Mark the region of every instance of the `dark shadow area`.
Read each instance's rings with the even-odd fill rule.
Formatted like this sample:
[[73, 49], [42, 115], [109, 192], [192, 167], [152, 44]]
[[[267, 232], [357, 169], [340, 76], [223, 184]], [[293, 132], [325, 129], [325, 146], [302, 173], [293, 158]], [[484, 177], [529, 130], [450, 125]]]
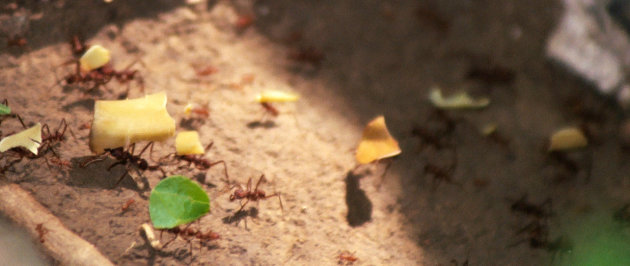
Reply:
[[[0, 10], [4, 23], [0, 23], [0, 53], [10, 52], [19, 54], [21, 50], [36, 50], [48, 45], [70, 42], [72, 36], [77, 35], [84, 39], [89, 39], [104, 26], [114, 25], [123, 30], [126, 23], [135, 19], [144, 18], [155, 18], [158, 14], [168, 11], [185, 4], [183, 0], [172, 1], [168, 0], [146, 1], [138, 0], [105, 2], [101, 0], [75, 1], [55, 0], [47, 1], [31, 0], [29, 1], [18, 1], [16, 8]], [[27, 43], [22, 47], [8, 47], [7, 42], [16, 37], [23, 37]], [[14, 29], [17, 22], [22, 29]], [[14, 18], [9, 18], [14, 14]]]
[[[104, 160], [92, 163], [84, 167], [80, 166], [89, 160], [94, 159], [94, 156], [73, 157], [71, 160], [73, 166], [69, 172], [69, 178], [66, 182], [67, 185], [88, 188], [99, 188], [108, 189], [125, 188], [133, 190], [139, 190], [136, 184], [127, 172], [124, 165], [119, 165], [114, 167], [109, 171], [106, 169], [117, 161], [109, 157], [105, 157]], [[117, 186], [115, 185], [118, 180], [123, 174], [125, 175], [121, 181]], [[146, 183], [144, 187], [148, 187]]]
[[354, 227], [362, 225], [371, 220], [372, 210], [372, 204], [365, 192], [365, 191], [360, 188], [359, 180], [363, 177], [360, 175], [356, 175], [351, 171], [349, 171], [345, 179], [346, 187], [346, 197], [345, 199], [348, 210], [347, 215], [347, 221], [350, 226]]
[[247, 228], [247, 222], [246, 217], [256, 218], [258, 217], [259, 211], [256, 207], [252, 207], [247, 210], [242, 210], [237, 212], [232, 215], [227, 216], [223, 218], [222, 219], [223, 223], [226, 224], [230, 224], [234, 223], [237, 227], [241, 220], [245, 220], [245, 228]]
[[[501, 248], [513, 241], [512, 223], [519, 223], [509, 213], [509, 206], [504, 202], [491, 199], [529, 192], [540, 197], [553, 195], [567, 201], [576, 200], [564, 190], [585, 185], [571, 181], [557, 185], [541, 172], [549, 160], [547, 152], [540, 149], [555, 128], [589, 122], [596, 133], [596, 138], [614, 147], [615, 126], [620, 122], [619, 108], [609, 99], [597, 94], [593, 88], [561, 67], [549, 62], [545, 51], [546, 41], [562, 13], [561, 1], [537, 0], [523, 3], [488, 0], [471, 2], [427, 1], [400, 1], [392, 2], [358, 1], [336, 2], [334, 7], [308, 1], [257, 1], [254, 10], [265, 8], [269, 14], [258, 14], [255, 28], [270, 40], [286, 48], [286, 71], [295, 75], [292, 85], [311, 101], [321, 103], [323, 107], [341, 114], [360, 128], [379, 113], [385, 115], [389, 130], [399, 141], [403, 151], [388, 177], [399, 176], [401, 213], [409, 219], [409, 236], [436, 259], [435, 264], [447, 263], [454, 258], [470, 258], [471, 264], [521, 264], [525, 261], [532, 263], [547, 256], [525, 248], [506, 251]], [[434, 110], [427, 98], [433, 87], [440, 87], [445, 95], [467, 90], [473, 97], [488, 97], [491, 101], [490, 107], [476, 111], [446, 111], [458, 124], [448, 136], [455, 149], [445, 156], [418, 143], [419, 139], [408, 134], [410, 128], [430, 119]], [[364, 191], [360, 190], [357, 177], [349, 173], [346, 180], [349, 225], [357, 226], [370, 220], [371, 204]], [[432, 188], [426, 179], [430, 177], [455, 180], [462, 185]], [[457, 160], [457, 165], [444, 171], [442, 166], [425, 168], [428, 161]], [[299, 55], [306, 47], [317, 52], [316, 71], [295, 71], [314, 67], [307, 54]], [[480, 129], [489, 124], [496, 124], [498, 135], [484, 136]], [[616, 165], [601, 171], [600, 175], [611, 175]], [[616, 154], [603, 144], [596, 147]], [[597, 114], [609, 119], [602, 123]], [[388, 193], [386, 185], [379, 193]], [[573, 103], [566, 103], [571, 99], [579, 99]], [[497, 250], [488, 256], [487, 250]], [[536, 22], [529, 19], [536, 14]], [[591, 168], [580, 164], [580, 169]], [[581, 159], [577, 164], [588, 163]], [[473, 235], [464, 236], [463, 231]]]

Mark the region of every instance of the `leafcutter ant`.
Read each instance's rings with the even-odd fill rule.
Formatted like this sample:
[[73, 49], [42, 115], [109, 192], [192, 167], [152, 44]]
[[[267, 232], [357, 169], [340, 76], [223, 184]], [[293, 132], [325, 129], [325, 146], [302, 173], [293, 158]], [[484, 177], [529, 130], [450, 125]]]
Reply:
[[511, 204], [510, 209], [514, 212], [519, 212], [539, 219], [544, 218], [551, 216], [551, 199], [547, 198], [543, 203], [539, 204], [534, 204], [527, 201], [527, 194], [524, 194], [519, 200], [515, 201]]
[[351, 265], [356, 261], [359, 259], [353, 254], [348, 251], [342, 251], [338, 256], [338, 264], [341, 265]]
[[217, 233], [210, 230], [204, 233], [200, 230], [195, 230], [197, 229], [190, 228], [190, 224], [182, 229], [180, 227], [170, 228], [172, 229], [163, 230], [160, 234], [160, 238], [162, 237], [162, 233], [165, 231], [175, 234], [174, 238], [166, 242], [162, 247], [165, 248], [169, 244], [175, 240], [180, 236], [190, 244], [191, 255], [192, 253], [192, 240], [188, 238], [195, 238], [200, 240], [200, 251], [201, 247], [202, 241], [208, 241], [220, 239], [220, 235]]
[[249, 201], [256, 201], [266, 199], [272, 197], [278, 197], [280, 204], [281, 209], [283, 209], [283, 205], [279, 191], [271, 195], [267, 195], [263, 190], [258, 189], [260, 184], [265, 178], [263, 173], [259, 179], [253, 191], [251, 188], [252, 178], [249, 178], [247, 185], [246, 190], [243, 190], [239, 184], [237, 189], [230, 195], [230, 201], [241, 200], [245, 199], [245, 202], [240, 205], [242, 206], [238, 209], [237, 213], [241, 211], [245, 207]]
[[[141, 151], [138, 155], [134, 155], [135, 147], [135, 143], [130, 145], [128, 149], [126, 150], [122, 147], [111, 149], [105, 149], [105, 154], [108, 154], [117, 160], [117, 161], [108, 167], [107, 170], [110, 171], [114, 167], [118, 165], [125, 165], [126, 170], [120, 177], [114, 185], [117, 186], [130, 171], [130, 170], [135, 169], [138, 174], [147, 170], [160, 170], [165, 177], [166, 174], [159, 165], [151, 165], [144, 159], [140, 157], [150, 146], [152, 153], [153, 146], [153, 142], [149, 142]], [[97, 156], [97, 158], [86, 161], [81, 164], [81, 167], [85, 167], [90, 164], [95, 162], [104, 160], [106, 158], [103, 156]]]
[[[199, 170], [208, 170], [213, 166], [219, 164], [223, 164], [224, 168], [224, 174], [229, 183], [229, 176], [227, 168], [227, 165], [224, 160], [221, 160], [213, 162], [203, 157], [203, 155], [178, 155], [175, 153], [171, 153], [163, 158], [167, 158], [173, 156], [176, 160], [188, 162], [188, 167], [193, 166]], [[207, 151], [211, 149], [214, 143], [212, 142], [206, 146], [205, 150]]]
[[121, 207], [121, 213], [123, 213], [127, 211], [134, 202], [135, 204], [135, 200], [132, 198], [128, 199]]
[[254, 20], [254, 18], [252, 15], [244, 14], [242, 15], [240, 15], [235, 23], [236, 29], [240, 31], [244, 30], [248, 27], [253, 24]]
[[35, 230], [37, 231], [39, 238], [40, 243], [44, 243], [45, 241], [44, 237], [45, 235], [48, 231], [46, 228], [44, 228], [42, 223], [38, 223], [40, 224], [37, 224]]
[[309, 63], [316, 67], [320, 66], [321, 62], [325, 59], [325, 55], [319, 50], [313, 47], [309, 47], [305, 48], [299, 48], [290, 52], [288, 58], [294, 61], [302, 63]]
[[208, 76], [213, 74], [219, 71], [218, 70], [216, 67], [212, 66], [206, 66], [206, 67], [199, 69], [196, 71], [196, 75], [199, 76]]
[[279, 114], [279, 110], [272, 105], [270, 104], [272, 103], [265, 102], [261, 102], [261, 106], [270, 114], [274, 117], [277, 117]]

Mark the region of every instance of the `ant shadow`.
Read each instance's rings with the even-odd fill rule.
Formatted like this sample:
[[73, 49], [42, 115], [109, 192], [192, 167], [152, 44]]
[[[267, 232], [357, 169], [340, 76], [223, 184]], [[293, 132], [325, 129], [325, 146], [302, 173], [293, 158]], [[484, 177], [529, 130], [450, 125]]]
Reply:
[[205, 123], [204, 119], [199, 118], [195, 117], [190, 117], [192, 118], [182, 118], [179, 124], [180, 127], [187, 130], [195, 130], [205, 124]]
[[242, 210], [237, 212], [232, 215], [227, 216], [222, 219], [223, 223], [226, 224], [230, 224], [234, 223], [237, 227], [241, 220], [245, 220], [245, 228], [247, 228], [247, 222], [246, 217], [256, 218], [258, 217], [259, 211], [256, 207], [252, 207], [248, 210]]
[[[139, 190], [136, 184], [126, 171], [125, 167], [121, 166], [116, 166], [109, 171], [106, 169], [117, 161], [108, 157], [101, 161], [81, 168], [82, 163], [93, 158], [93, 156], [84, 156], [71, 158], [72, 167], [69, 173], [69, 178], [66, 182], [66, 185], [89, 188], [100, 188], [111, 189], [119, 187], [122, 187], [134, 190]], [[123, 173], [126, 175], [120, 183], [116, 187], [116, 182]], [[146, 183], [144, 187], [148, 187]]]
[[83, 108], [86, 110], [90, 111], [94, 110], [94, 108], [95, 100], [93, 99], [87, 98], [85, 99], [80, 99], [65, 105], [61, 108], [66, 112], [71, 112], [73, 109], [78, 108]]
[[371, 220], [372, 211], [373, 207], [371, 202], [367, 196], [364, 190], [360, 188], [359, 180], [364, 176], [360, 174], [358, 175], [351, 170], [348, 173], [345, 179], [346, 187], [346, 204], [348, 208], [347, 219], [349, 225], [353, 227], [359, 226]]
[[268, 129], [276, 127], [278, 125], [272, 120], [267, 120], [263, 121], [253, 121], [247, 124], [247, 127], [251, 129], [261, 128]]

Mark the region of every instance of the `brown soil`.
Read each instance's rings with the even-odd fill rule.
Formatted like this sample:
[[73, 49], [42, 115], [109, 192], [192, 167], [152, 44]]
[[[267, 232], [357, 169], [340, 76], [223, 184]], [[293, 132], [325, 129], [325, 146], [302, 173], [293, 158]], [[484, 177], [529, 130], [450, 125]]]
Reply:
[[[629, 156], [620, 149], [616, 129], [621, 119], [618, 111], [544, 56], [544, 42], [561, 11], [560, 3], [544, 0], [522, 1], [412, 1], [332, 1], [326, 4], [312, 1], [209, 1], [189, 6], [179, 1], [149, 1], [115, 0], [110, 5], [97, 1], [20, 1], [18, 12], [3, 6], [4, 17], [27, 10], [32, 14], [30, 28], [22, 33], [29, 43], [25, 48], [0, 46], [0, 100], [7, 97], [11, 107], [29, 123], [42, 122], [55, 127], [65, 117], [76, 138], [70, 137], [58, 147], [61, 157], [74, 163], [68, 170], [46, 167], [44, 159], [26, 160], [6, 172], [6, 178], [30, 191], [74, 232], [95, 245], [114, 263], [125, 265], [233, 264], [288, 265], [334, 265], [342, 251], [352, 251], [361, 265], [433, 265], [469, 261], [471, 265], [537, 265], [548, 263], [553, 253], [529, 248], [526, 244], [507, 247], [523, 238], [514, 233], [528, 222], [524, 217], [510, 212], [508, 199], [519, 199], [524, 193], [537, 203], [551, 196], [556, 214], [627, 200], [624, 160]], [[206, 157], [227, 162], [231, 178], [242, 184], [264, 173], [269, 181], [261, 186], [266, 192], [282, 191], [283, 211], [275, 198], [248, 205], [247, 217], [233, 217], [239, 203], [230, 202], [219, 165], [204, 173], [186, 167], [168, 169], [170, 173], [181, 173], [202, 181], [211, 198], [212, 211], [193, 227], [219, 232], [221, 239], [202, 244], [194, 240], [192, 254], [187, 241], [179, 239], [161, 251], [152, 250], [139, 233], [139, 225], [149, 221], [148, 202], [149, 190], [139, 191], [129, 177], [116, 188], [111, 188], [123, 169], [106, 170], [113, 160], [81, 168], [77, 165], [91, 155], [88, 146], [88, 131], [79, 127], [91, 121], [94, 100], [123, 98], [128, 85], [130, 98], [152, 92], [167, 91], [169, 113], [178, 120], [178, 129], [198, 129], [205, 144], [215, 142]], [[114, 67], [120, 69], [134, 61], [144, 81], [144, 93], [138, 83], [118, 84], [115, 80], [93, 93], [79, 86], [59, 85], [57, 81], [73, 71], [71, 65], [59, 66], [73, 58], [67, 41], [74, 35], [84, 36], [89, 44], [101, 44], [112, 51]], [[454, 145], [437, 148], [426, 145], [411, 133], [418, 125], [434, 132], [445, 129], [444, 116], [437, 116], [425, 97], [434, 84], [450, 92], [463, 89], [492, 98], [492, 104], [484, 110], [446, 113], [456, 123], [451, 133], [441, 137]], [[382, 163], [351, 172], [355, 165], [353, 153], [365, 122], [382, 113], [403, 149], [379, 187]], [[546, 139], [557, 128], [586, 122], [594, 131], [589, 149], [569, 156], [577, 170], [557, 162], [544, 151]], [[298, 103], [278, 105], [281, 115], [271, 119], [252, 98], [265, 88], [294, 91], [303, 95]], [[183, 108], [189, 102], [208, 104], [211, 111], [209, 120], [184, 121]], [[453, 166], [452, 182], [439, 182], [424, 171], [426, 165]], [[483, 137], [478, 130], [486, 123], [496, 123], [507, 145]], [[325, 55], [320, 63], [295, 60], [296, 51], [312, 47]], [[155, 158], [173, 152], [173, 140], [156, 144]], [[256, 18], [251, 27], [237, 28], [237, 20], [245, 14]], [[560, 218], [551, 218], [550, 225], [554, 237], [562, 233]], [[219, 72], [199, 78], [194, 71], [209, 65]], [[21, 128], [13, 119], [2, 124], [4, 134]], [[157, 172], [144, 173], [151, 188], [161, 179]], [[136, 202], [123, 214], [121, 207], [131, 197]], [[476, 71], [490, 66], [502, 66], [504, 71]], [[252, 83], [242, 81], [249, 75], [255, 76]], [[174, 236], [165, 233], [164, 241]]]

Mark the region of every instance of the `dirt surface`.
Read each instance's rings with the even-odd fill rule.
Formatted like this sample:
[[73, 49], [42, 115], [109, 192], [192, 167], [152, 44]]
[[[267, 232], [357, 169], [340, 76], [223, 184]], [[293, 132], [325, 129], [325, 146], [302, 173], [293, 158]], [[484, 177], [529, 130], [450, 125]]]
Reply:
[[[0, 96], [29, 123], [47, 123], [54, 129], [63, 117], [76, 137], [69, 136], [57, 149], [62, 159], [72, 162], [71, 168], [47, 167], [43, 158], [19, 163], [5, 172], [5, 177], [30, 191], [74, 232], [95, 245], [114, 263], [125, 265], [233, 264], [288, 265], [335, 265], [341, 251], [353, 252], [359, 265], [430, 265], [468, 262], [472, 265], [539, 265], [549, 263], [556, 253], [529, 247], [516, 232], [528, 224], [530, 217], [510, 211], [511, 202], [526, 194], [533, 203], [552, 198], [554, 215], [548, 220], [552, 237], [562, 236], [565, 217], [575, 217], [590, 209], [610, 209], [627, 199], [627, 154], [620, 148], [617, 130], [622, 114], [563, 69], [549, 62], [544, 55], [545, 40], [562, 10], [557, 1], [337, 1], [211, 1], [192, 4], [175, 1], [54, 1], [19, 1], [17, 10], [1, 5], [4, 22], [29, 10], [30, 27], [18, 33], [29, 42], [24, 48], [0, 45]], [[107, 170], [113, 159], [80, 168], [79, 164], [92, 155], [88, 147], [89, 129], [80, 129], [92, 120], [94, 100], [133, 97], [166, 90], [169, 113], [177, 120], [178, 130], [199, 129], [203, 144], [214, 143], [206, 158], [226, 161], [231, 179], [243, 184], [264, 174], [268, 181], [260, 186], [268, 193], [282, 192], [283, 210], [275, 198], [248, 205], [246, 215], [234, 215], [239, 203], [230, 201], [220, 164], [205, 173], [188, 167], [164, 166], [170, 174], [184, 174], [202, 182], [211, 199], [211, 213], [192, 225], [204, 231], [210, 229], [222, 235], [220, 240], [203, 242], [178, 239], [162, 250], [154, 251], [139, 233], [139, 225], [149, 221], [148, 202], [149, 190], [139, 191], [130, 177], [112, 188], [123, 167]], [[121, 69], [138, 59], [133, 66], [145, 82], [121, 84], [114, 80], [95, 91], [58, 81], [74, 71], [71, 65], [61, 65], [73, 58], [68, 40], [75, 34], [84, 37], [88, 44], [100, 44], [111, 50], [115, 69]], [[402, 150], [381, 184], [382, 163], [355, 170], [354, 151], [364, 125], [378, 114], [384, 114], [391, 132], [400, 142]], [[492, 99], [489, 107], [480, 111], [436, 112], [425, 98], [434, 84], [450, 92], [464, 90]], [[582, 124], [591, 129], [591, 145], [583, 151], [554, 157], [545, 152], [546, 139], [556, 128]], [[255, 94], [266, 89], [293, 91], [302, 95], [297, 103], [277, 105], [281, 114], [274, 119], [252, 100]], [[190, 102], [208, 105], [210, 119], [184, 119], [183, 107]], [[158, 158], [174, 151], [173, 140], [157, 144], [152, 156]], [[487, 123], [495, 123], [502, 138], [486, 138], [478, 132]], [[436, 135], [442, 145], [431, 145], [417, 136], [421, 130]], [[21, 129], [16, 120], [2, 122], [3, 134]], [[151, 188], [160, 181], [161, 173], [148, 171], [144, 174]], [[196, 75], [197, 70], [212, 66], [218, 72], [205, 76]], [[136, 202], [124, 213], [120, 207], [131, 198]], [[442, 169], [445, 175], [426, 172], [430, 168]], [[256, 18], [250, 26], [241, 22], [248, 17]], [[165, 232], [163, 241], [174, 237]]]

